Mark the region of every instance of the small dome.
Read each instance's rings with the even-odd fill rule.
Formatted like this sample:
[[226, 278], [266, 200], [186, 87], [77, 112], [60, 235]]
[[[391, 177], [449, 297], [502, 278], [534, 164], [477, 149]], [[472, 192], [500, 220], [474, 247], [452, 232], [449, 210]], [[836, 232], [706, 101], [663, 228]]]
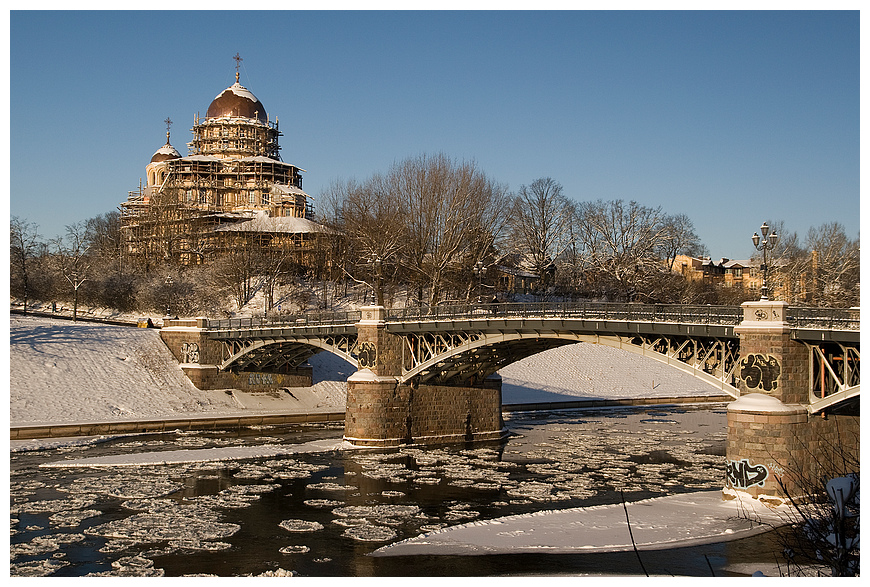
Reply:
[[169, 134], [167, 131], [167, 141], [165, 145], [155, 152], [151, 159], [151, 163], [174, 159], [181, 158], [180, 154], [169, 142]]
[[209, 106], [206, 114], [207, 118], [228, 117], [241, 117], [255, 119], [265, 123], [267, 119], [265, 107], [250, 91], [239, 83], [237, 73], [235, 83], [216, 97]]

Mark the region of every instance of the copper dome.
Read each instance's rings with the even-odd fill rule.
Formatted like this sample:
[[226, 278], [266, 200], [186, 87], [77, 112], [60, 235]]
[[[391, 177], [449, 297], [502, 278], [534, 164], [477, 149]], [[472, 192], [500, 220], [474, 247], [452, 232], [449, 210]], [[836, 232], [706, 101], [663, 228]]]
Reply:
[[180, 154], [169, 142], [169, 134], [167, 131], [167, 141], [165, 145], [155, 152], [151, 159], [151, 163], [174, 159], [181, 158]]
[[216, 97], [209, 106], [206, 114], [207, 118], [228, 117], [242, 117], [256, 119], [265, 123], [267, 119], [265, 107], [250, 91], [239, 83], [237, 75], [235, 83]]

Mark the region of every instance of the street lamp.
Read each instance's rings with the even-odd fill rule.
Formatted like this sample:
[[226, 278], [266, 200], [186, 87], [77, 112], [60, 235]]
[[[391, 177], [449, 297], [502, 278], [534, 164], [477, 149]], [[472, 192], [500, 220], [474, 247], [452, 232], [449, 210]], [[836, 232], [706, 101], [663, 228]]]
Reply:
[[166, 314], [167, 317], [171, 316], [171, 312], [170, 303], [172, 294], [171, 290], [173, 282], [171, 275], [166, 277], [165, 282], [167, 289]]
[[472, 273], [477, 277], [477, 282], [478, 298], [481, 299], [482, 297], [482, 279], [485, 277], [487, 270], [482, 261], [478, 260], [472, 268]]
[[763, 275], [763, 281], [761, 291], [761, 301], [768, 301], [768, 283], [767, 278], [768, 274], [767, 255], [767, 250], [772, 250], [778, 240], [778, 236], [775, 231], [771, 233], [768, 240], [768, 233], [770, 228], [765, 221], [760, 228], [762, 235], [760, 238], [757, 232], [753, 234], [752, 241], [756, 249], [762, 251], [763, 257], [763, 261], [761, 268]]
[[373, 255], [370, 261], [375, 274], [376, 283], [375, 290], [375, 296], [377, 305], [384, 306], [382, 284], [382, 271], [383, 261], [379, 256]]

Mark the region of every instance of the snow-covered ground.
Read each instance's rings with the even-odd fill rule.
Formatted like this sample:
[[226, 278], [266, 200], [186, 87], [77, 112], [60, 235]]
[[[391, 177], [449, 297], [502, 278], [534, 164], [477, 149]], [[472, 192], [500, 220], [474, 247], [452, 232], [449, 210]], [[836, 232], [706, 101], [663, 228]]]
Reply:
[[[314, 385], [275, 397], [267, 394], [199, 390], [188, 381], [155, 329], [143, 329], [12, 314], [10, 321], [10, 424], [16, 425], [70, 423], [248, 414], [258, 412], [284, 413], [344, 409], [347, 378], [354, 370], [347, 362], [325, 351], [311, 358], [314, 374]], [[504, 403], [547, 402], [597, 398], [623, 398], [713, 395], [720, 393], [716, 388], [655, 360], [599, 345], [581, 343], [546, 351], [502, 369]]]
[[[602, 552], [630, 551], [635, 547], [640, 551], [691, 546], [745, 537], [770, 530], [770, 526], [780, 525], [788, 512], [788, 507], [771, 508], [751, 499], [723, 500], [721, 491], [704, 491], [654, 498], [626, 504], [616, 504], [540, 512], [472, 522], [446, 528], [379, 548], [373, 556], [446, 555], [480, 555], [505, 552], [522, 553], [572, 554]], [[626, 509], [631, 523], [631, 533], [626, 522]]]

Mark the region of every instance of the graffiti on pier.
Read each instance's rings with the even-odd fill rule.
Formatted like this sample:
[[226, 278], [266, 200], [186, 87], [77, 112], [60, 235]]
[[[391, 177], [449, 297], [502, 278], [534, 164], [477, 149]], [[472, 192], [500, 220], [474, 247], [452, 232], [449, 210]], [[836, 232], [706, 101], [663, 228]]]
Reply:
[[766, 466], [762, 465], [751, 465], [747, 459], [743, 459], [739, 461], [728, 461], [726, 468], [726, 473], [728, 481], [732, 486], [745, 489], [754, 485], [763, 486], [765, 479], [769, 476], [769, 472]]
[[181, 344], [182, 363], [199, 363], [199, 348], [197, 343], [190, 343], [186, 342]]
[[255, 386], [272, 385], [276, 384], [275, 374], [269, 373], [248, 373], [248, 386]]
[[377, 358], [377, 349], [374, 343], [369, 341], [365, 341], [360, 343], [359, 342], [357, 354], [358, 362], [360, 368], [371, 368], [376, 366]]
[[740, 368], [740, 377], [745, 383], [748, 388], [760, 388], [768, 392], [777, 388], [778, 384], [778, 380], [781, 373], [781, 367], [779, 362], [775, 356], [759, 354], [749, 354], [741, 359], [739, 364]]

